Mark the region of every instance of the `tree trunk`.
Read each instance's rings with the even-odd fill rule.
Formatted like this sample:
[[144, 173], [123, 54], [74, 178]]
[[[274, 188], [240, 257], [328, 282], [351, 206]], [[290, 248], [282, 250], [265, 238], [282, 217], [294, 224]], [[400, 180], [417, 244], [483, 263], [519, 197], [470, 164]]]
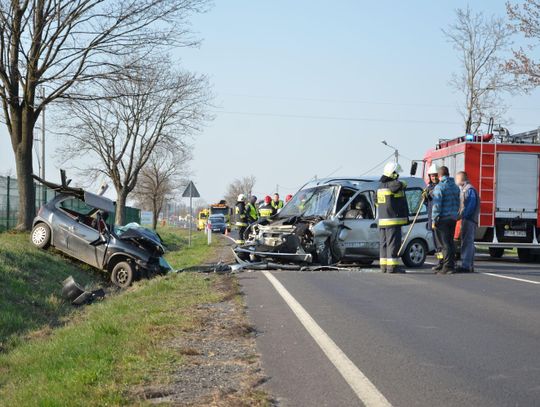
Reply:
[[35, 213], [35, 190], [32, 176], [33, 172], [33, 158], [32, 154], [33, 138], [33, 127], [34, 121], [32, 117], [33, 113], [26, 109], [13, 109], [11, 116], [11, 129], [10, 134], [16, 162], [16, 169], [19, 199], [17, 230], [31, 230], [33, 220]]
[[153, 218], [152, 223], [152, 229], [155, 230], [156, 230], [159, 213], [159, 211], [155, 202], [153, 202], [152, 207]]
[[16, 161], [16, 170], [18, 187], [19, 201], [19, 208], [18, 215], [17, 230], [29, 230], [32, 226], [33, 221], [35, 214], [35, 190], [32, 175], [33, 171], [32, 162], [32, 150], [28, 151], [21, 149], [15, 153]]
[[120, 226], [123, 226], [125, 223], [125, 210], [127, 198], [127, 194], [128, 193], [123, 190], [117, 192], [116, 210], [115, 223]]

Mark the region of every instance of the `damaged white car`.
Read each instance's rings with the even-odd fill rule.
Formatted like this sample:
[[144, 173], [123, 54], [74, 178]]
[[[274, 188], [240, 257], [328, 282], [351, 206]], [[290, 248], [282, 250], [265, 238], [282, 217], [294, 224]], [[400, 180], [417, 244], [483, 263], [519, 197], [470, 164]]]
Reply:
[[[375, 200], [378, 180], [370, 178], [328, 178], [306, 184], [280, 212], [269, 220], [264, 220], [254, 224], [248, 230], [246, 244], [237, 247], [235, 251], [240, 259], [246, 261], [275, 261], [281, 263], [296, 263], [329, 265], [349, 263], [369, 265], [379, 257], [379, 238]], [[420, 267], [424, 264], [427, 254], [435, 250], [432, 233], [427, 226], [427, 208], [422, 199], [424, 184], [423, 180], [411, 177], [401, 179], [407, 183], [406, 195], [408, 203], [410, 220], [419, 212], [418, 218], [409, 235], [402, 251], [402, 260], [407, 267]], [[403, 237], [407, 233], [409, 226], [403, 226]]]

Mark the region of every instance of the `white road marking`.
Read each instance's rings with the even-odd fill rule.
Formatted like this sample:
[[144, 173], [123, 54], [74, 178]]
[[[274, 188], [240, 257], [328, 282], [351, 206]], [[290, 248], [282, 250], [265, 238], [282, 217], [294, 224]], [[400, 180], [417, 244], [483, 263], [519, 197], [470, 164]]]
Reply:
[[537, 285], [540, 285], [540, 281], [537, 281], [525, 279], [498, 274], [486, 272], [481, 272], [478, 274], [481, 274], [500, 278], [518, 281]]
[[277, 278], [267, 271], [262, 272], [285, 301], [299, 320], [322, 350], [366, 407], [385, 407], [392, 405], [381, 393], [325, 332], [294, 297], [288, 291], [278, 280]]

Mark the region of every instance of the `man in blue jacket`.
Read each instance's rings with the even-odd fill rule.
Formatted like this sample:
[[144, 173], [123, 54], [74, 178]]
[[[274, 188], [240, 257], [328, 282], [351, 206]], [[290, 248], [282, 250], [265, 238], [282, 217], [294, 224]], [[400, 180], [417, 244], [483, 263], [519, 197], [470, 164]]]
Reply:
[[460, 208], [458, 218], [461, 219], [461, 260], [462, 264], [458, 271], [461, 272], [474, 272], [474, 265], [475, 247], [474, 243], [478, 221], [480, 208], [480, 201], [478, 193], [474, 187], [470, 183], [466, 172], [462, 171], [456, 174], [456, 182], [461, 191], [460, 198]]
[[433, 193], [432, 226], [434, 231], [437, 235], [437, 240], [442, 246], [443, 259], [442, 260], [442, 268], [436, 273], [441, 274], [453, 274], [455, 271], [455, 253], [454, 237], [457, 219], [460, 206], [460, 190], [453, 179], [449, 175], [449, 169], [445, 166], [441, 166], [438, 173], [440, 181], [434, 189]]

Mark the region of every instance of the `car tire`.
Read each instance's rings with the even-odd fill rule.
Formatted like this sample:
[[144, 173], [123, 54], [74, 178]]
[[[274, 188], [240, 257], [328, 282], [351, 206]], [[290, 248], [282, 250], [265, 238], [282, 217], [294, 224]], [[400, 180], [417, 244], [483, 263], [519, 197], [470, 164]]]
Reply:
[[46, 249], [50, 246], [51, 242], [51, 231], [48, 225], [42, 222], [36, 224], [33, 228], [30, 236], [32, 244], [36, 247], [42, 249]]
[[132, 264], [126, 261], [121, 261], [116, 264], [113, 268], [111, 272], [111, 282], [116, 286], [124, 289], [129, 287], [132, 283], [135, 278], [135, 272]]
[[333, 255], [329, 239], [324, 243], [324, 245], [317, 250], [317, 254], [318, 262], [323, 266], [330, 266], [336, 263]]
[[534, 261], [535, 257], [531, 249], [523, 248], [518, 248], [517, 250], [519, 261], [525, 263], [529, 263]]
[[502, 258], [504, 254], [504, 248], [490, 247], [489, 250], [489, 254], [491, 258]]
[[417, 268], [422, 267], [426, 259], [428, 250], [427, 245], [423, 240], [419, 239], [415, 239], [408, 243], [406, 247], [402, 256], [402, 260], [406, 267]]

